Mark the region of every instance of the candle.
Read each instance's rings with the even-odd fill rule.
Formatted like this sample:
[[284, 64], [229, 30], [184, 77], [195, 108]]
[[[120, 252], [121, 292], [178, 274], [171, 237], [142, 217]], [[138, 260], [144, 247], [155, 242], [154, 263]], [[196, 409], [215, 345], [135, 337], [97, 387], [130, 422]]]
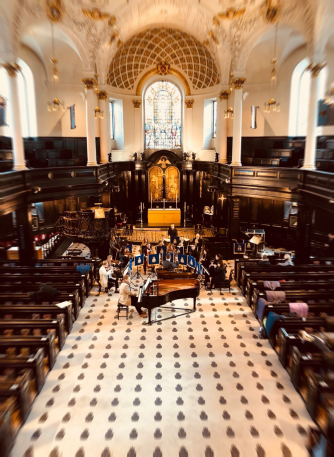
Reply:
[[176, 208], [177, 206], [177, 196], [178, 196], [176, 192]]
[[153, 204], [152, 194], [151, 192], [151, 209]]

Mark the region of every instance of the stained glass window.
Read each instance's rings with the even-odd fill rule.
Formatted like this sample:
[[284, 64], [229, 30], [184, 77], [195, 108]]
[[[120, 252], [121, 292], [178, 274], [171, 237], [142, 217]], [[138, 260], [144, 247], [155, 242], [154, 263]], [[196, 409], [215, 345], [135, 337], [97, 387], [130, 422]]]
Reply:
[[181, 149], [181, 130], [182, 108], [182, 97], [179, 89], [173, 83], [165, 81], [160, 81], [152, 84], [147, 90], [145, 96], [145, 149]]

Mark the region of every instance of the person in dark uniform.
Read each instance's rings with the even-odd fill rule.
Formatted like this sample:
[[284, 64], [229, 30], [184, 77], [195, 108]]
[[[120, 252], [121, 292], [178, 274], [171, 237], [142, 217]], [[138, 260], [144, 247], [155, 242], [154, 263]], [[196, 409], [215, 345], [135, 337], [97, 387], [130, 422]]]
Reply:
[[190, 256], [193, 256], [196, 260], [198, 263], [200, 254], [196, 249], [196, 246], [195, 245], [191, 245], [190, 250], [188, 251]]
[[166, 260], [163, 261], [163, 268], [164, 270], [168, 270], [170, 271], [177, 267], [177, 265], [175, 263], [171, 262], [171, 257], [168, 253], [166, 256]]
[[195, 245], [196, 250], [199, 254], [200, 253], [202, 248], [203, 242], [202, 238], [201, 240], [200, 238], [200, 234], [198, 233], [196, 233], [195, 238], [193, 238], [192, 244]]
[[177, 229], [176, 229], [174, 224], [171, 224], [171, 226], [168, 230], [168, 236], [170, 237], [174, 236], [178, 236], [178, 234]]

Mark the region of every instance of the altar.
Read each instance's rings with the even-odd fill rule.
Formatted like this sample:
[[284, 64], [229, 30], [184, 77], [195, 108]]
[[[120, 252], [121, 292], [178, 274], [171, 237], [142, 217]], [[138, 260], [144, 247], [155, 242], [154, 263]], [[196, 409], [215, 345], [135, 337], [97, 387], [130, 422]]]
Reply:
[[148, 210], [148, 226], [167, 226], [173, 224], [177, 226], [181, 226], [181, 210], [178, 208], [153, 208]]

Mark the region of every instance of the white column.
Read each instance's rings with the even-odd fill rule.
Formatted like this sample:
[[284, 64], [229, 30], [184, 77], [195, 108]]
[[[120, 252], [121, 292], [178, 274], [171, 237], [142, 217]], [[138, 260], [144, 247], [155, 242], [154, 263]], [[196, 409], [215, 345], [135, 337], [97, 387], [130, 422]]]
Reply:
[[192, 141], [193, 137], [193, 110], [194, 100], [192, 99], [190, 100], [185, 100], [186, 112], [185, 111], [186, 119], [186, 145], [188, 149], [189, 153], [191, 151], [192, 153], [193, 143]]
[[309, 106], [308, 119], [306, 140], [305, 147], [304, 164], [302, 168], [312, 170], [316, 168], [315, 164], [316, 152], [316, 132], [318, 112], [319, 77], [320, 71], [324, 68], [326, 64], [311, 64], [309, 68], [311, 72], [311, 80], [309, 102]]
[[3, 65], [7, 72], [10, 78], [10, 82], [9, 87], [10, 91], [9, 98], [9, 102], [11, 105], [11, 123], [13, 134], [12, 140], [13, 144], [13, 170], [21, 170], [26, 169], [25, 162], [24, 147], [22, 135], [21, 126], [19, 105], [18, 90], [16, 74], [21, 68], [16, 64], [7, 63]]
[[134, 122], [135, 144], [135, 151], [133, 152], [143, 152], [142, 135], [142, 129], [143, 131], [142, 122], [142, 115], [141, 104], [141, 100], [133, 100], [134, 110]]
[[227, 163], [227, 119], [224, 118], [224, 113], [228, 108], [228, 96], [231, 91], [221, 91], [219, 95], [218, 107], [217, 118], [217, 150], [219, 153], [219, 163]]
[[99, 91], [98, 94], [99, 103], [99, 107], [101, 114], [103, 111], [103, 117], [99, 119], [100, 133], [100, 153], [101, 157], [100, 159], [101, 163], [108, 163], [108, 135], [107, 137], [108, 128], [107, 124], [109, 120], [109, 112], [107, 100], [107, 91]]
[[231, 165], [234, 166], [241, 166], [241, 147], [242, 125], [242, 88], [246, 78], [238, 78], [233, 81], [235, 90], [234, 99], [234, 110], [233, 133], [232, 160]]
[[95, 119], [94, 112], [95, 108], [94, 103], [94, 94], [95, 80], [92, 78], [86, 78], [82, 80], [85, 85], [86, 93], [86, 125], [87, 147], [87, 165], [92, 166], [97, 165], [96, 156], [95, 129]]

